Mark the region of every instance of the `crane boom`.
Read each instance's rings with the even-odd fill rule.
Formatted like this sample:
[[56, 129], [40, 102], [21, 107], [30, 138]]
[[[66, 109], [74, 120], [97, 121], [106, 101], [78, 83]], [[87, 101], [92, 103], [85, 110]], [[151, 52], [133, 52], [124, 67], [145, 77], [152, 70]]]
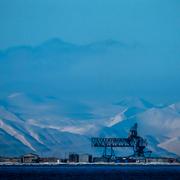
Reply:
[[[97, 147], [104, 148], [104, 151], [103, 156], [106, 157], [110, 158], [113, 156], [115, 156], [113, 148], [116, 147], [129, 147], [133, 148], [134, 153], [133, 156], [142, 157], [144, 157], [146, 152], [144, 150], [147, 145], [147, 140], [138, 135], [137, 128], [138, 126], [136, 122], [130, 129], [129, 134], [127, 138], [118, 138], [108, 137], [110, 138], [104, 137], [92, 137], [91, 140], [91, 146], [94, 147], [99, 148]], [[107, 148], [111, 148], [111, 152], [110, 155], [107, 155]], [[146, 151], [149, 152], [151, 151]]]

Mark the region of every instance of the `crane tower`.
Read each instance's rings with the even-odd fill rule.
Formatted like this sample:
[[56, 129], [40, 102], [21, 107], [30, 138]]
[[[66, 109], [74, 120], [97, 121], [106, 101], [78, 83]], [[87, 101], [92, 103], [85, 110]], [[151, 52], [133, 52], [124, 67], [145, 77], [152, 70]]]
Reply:
[[[114, 138], [110, 137], [106, 138], [100, 137], [92, 137], [91, 139], [91, 143], [92, 147], [99, 147], [104, 148], [103, 155], [104, 158], [112, 159], [115, 158], [114, 148], [117, 147], [128, 147], [133, 148], [133, 150], [134, 154], [131, 156], [138, 157], [145, 157], [146, 153], [150, 154], [152, 152], [150, 151], [145, 151], [145, 149], [147, 145], [147, 140], [142, 137], [138, 135], [137, 128], [138, 126], [136, 122], [131, 128], [130, 127], [129, 133], [127, 138]], [[109, 148], [110, 152], [108, 155], [107, 151]]]

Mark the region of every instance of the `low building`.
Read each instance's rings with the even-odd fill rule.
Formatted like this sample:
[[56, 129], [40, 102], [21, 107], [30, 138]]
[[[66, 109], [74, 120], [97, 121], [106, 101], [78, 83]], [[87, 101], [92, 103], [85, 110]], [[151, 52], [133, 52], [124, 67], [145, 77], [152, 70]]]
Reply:
[[141, 162], [145, 162], [144, 158], [140, 158], [128, 157], [116, 157], [115, 161], [113, 162], [118, 163], [134, 163], [139, 162], [137, 163]]
[[136, 159], [136, 163], [146, 163], [146, 158], [142, 157], [144, 158], [138, 158]]
[[62, 163], [67, 163], [68, 161], [68, 159], [66, 158], [62, 159], [61, 160]]
[[21, 163], [21, 158], [15, 157], [0, 157], [0, 162], [7, 163]]
[[88, 154], [80, 154], [79, 157], [79, 162], [90, 163], [92, 162], [92, 155]]
[[39, 157], [39, 162], [42, 163], [59, 163], [60, 161], [58, 158], [54, 157], [41, 157], [40, 159]]
[[94, 163], [105, 162], [109, 162], [109, 159], [108, 159], [104, 157], [93, 157], [93, 161]]
[[40, 159], [38, 155], [37, 154], [29, 153], [30, 154], [26, 154], [21, 157], [21, 162], [24, 163], [38, 163]]
[[180, 158], [179, 156], [176, 160], [177, 163], [180, 163]]
[[175, 158], [160, 157], [159, 157], [153, 157], [149, 158], [146, 158], [146, 162], [151, 163], [173, 163], [177, 162]]
[[79, 155], [75, 153], [70, 153], [69, 156], [69, 162], [75, 162], [75, 163], [79, 162]]

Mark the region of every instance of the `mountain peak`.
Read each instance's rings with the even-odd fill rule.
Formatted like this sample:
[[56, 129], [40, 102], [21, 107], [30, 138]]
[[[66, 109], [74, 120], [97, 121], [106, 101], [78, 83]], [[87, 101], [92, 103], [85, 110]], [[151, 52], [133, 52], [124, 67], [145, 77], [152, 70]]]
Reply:
[[61, 39], [57, 38], [53, 38], [53, 39], [48, 40], [41, 44], [40, 47], [46, 48], [49, 49], [54, 49], [65, 48], [69, 48], [77, 46], [71, 43], [66, 42]]
[[134, 97], [126, 97], [122, 99], [118, 102], [114, 104], [127, 107], [135, 107], [144, 109], [153, 107], [153, 104], [147, 101], [142, 98]]
[[90, 43], [87, 45], [86, 46], [94, 48], [100, 48], [115, 47], [127, 47], [127, 44], [116, 40], [110, 39], [106, 39], [108, 40], [99, 41]]
[[52, 44], [52, 43], [56, 44], [60, 44], [67, 43], [65, 41], [59, 38], [54, 38], [46, 40], [43, 44]]

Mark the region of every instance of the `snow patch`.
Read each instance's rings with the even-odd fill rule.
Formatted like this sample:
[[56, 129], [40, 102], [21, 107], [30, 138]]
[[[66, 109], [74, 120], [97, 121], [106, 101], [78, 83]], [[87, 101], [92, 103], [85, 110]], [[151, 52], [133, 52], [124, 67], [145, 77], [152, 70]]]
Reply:
[[8, 97], [8, 98], [12, 98], [22, 95], [22, 93], [17, 92], [10, 94]]
[[30, 148], [31, 150], [36, 151], [34, 147], [27, 141], [25, 137], [16, 131], [15, 129], [10, 126], [9, 126], [6, 124], [0, 119], [0, 128], [2, 129], [7, 133], [14, 137], [21, 142], [26, 146]]
[[111, 127], [116, 124], [121, 122], [122, 120], [123, 122], [124, 117], [125, 119], [124, 112], [128, 109], [125, 109], [125, 110], [120, 113], [119, 113], [112, 118], [110, 120], [107, 124], [106, 126], [109, 127]]

